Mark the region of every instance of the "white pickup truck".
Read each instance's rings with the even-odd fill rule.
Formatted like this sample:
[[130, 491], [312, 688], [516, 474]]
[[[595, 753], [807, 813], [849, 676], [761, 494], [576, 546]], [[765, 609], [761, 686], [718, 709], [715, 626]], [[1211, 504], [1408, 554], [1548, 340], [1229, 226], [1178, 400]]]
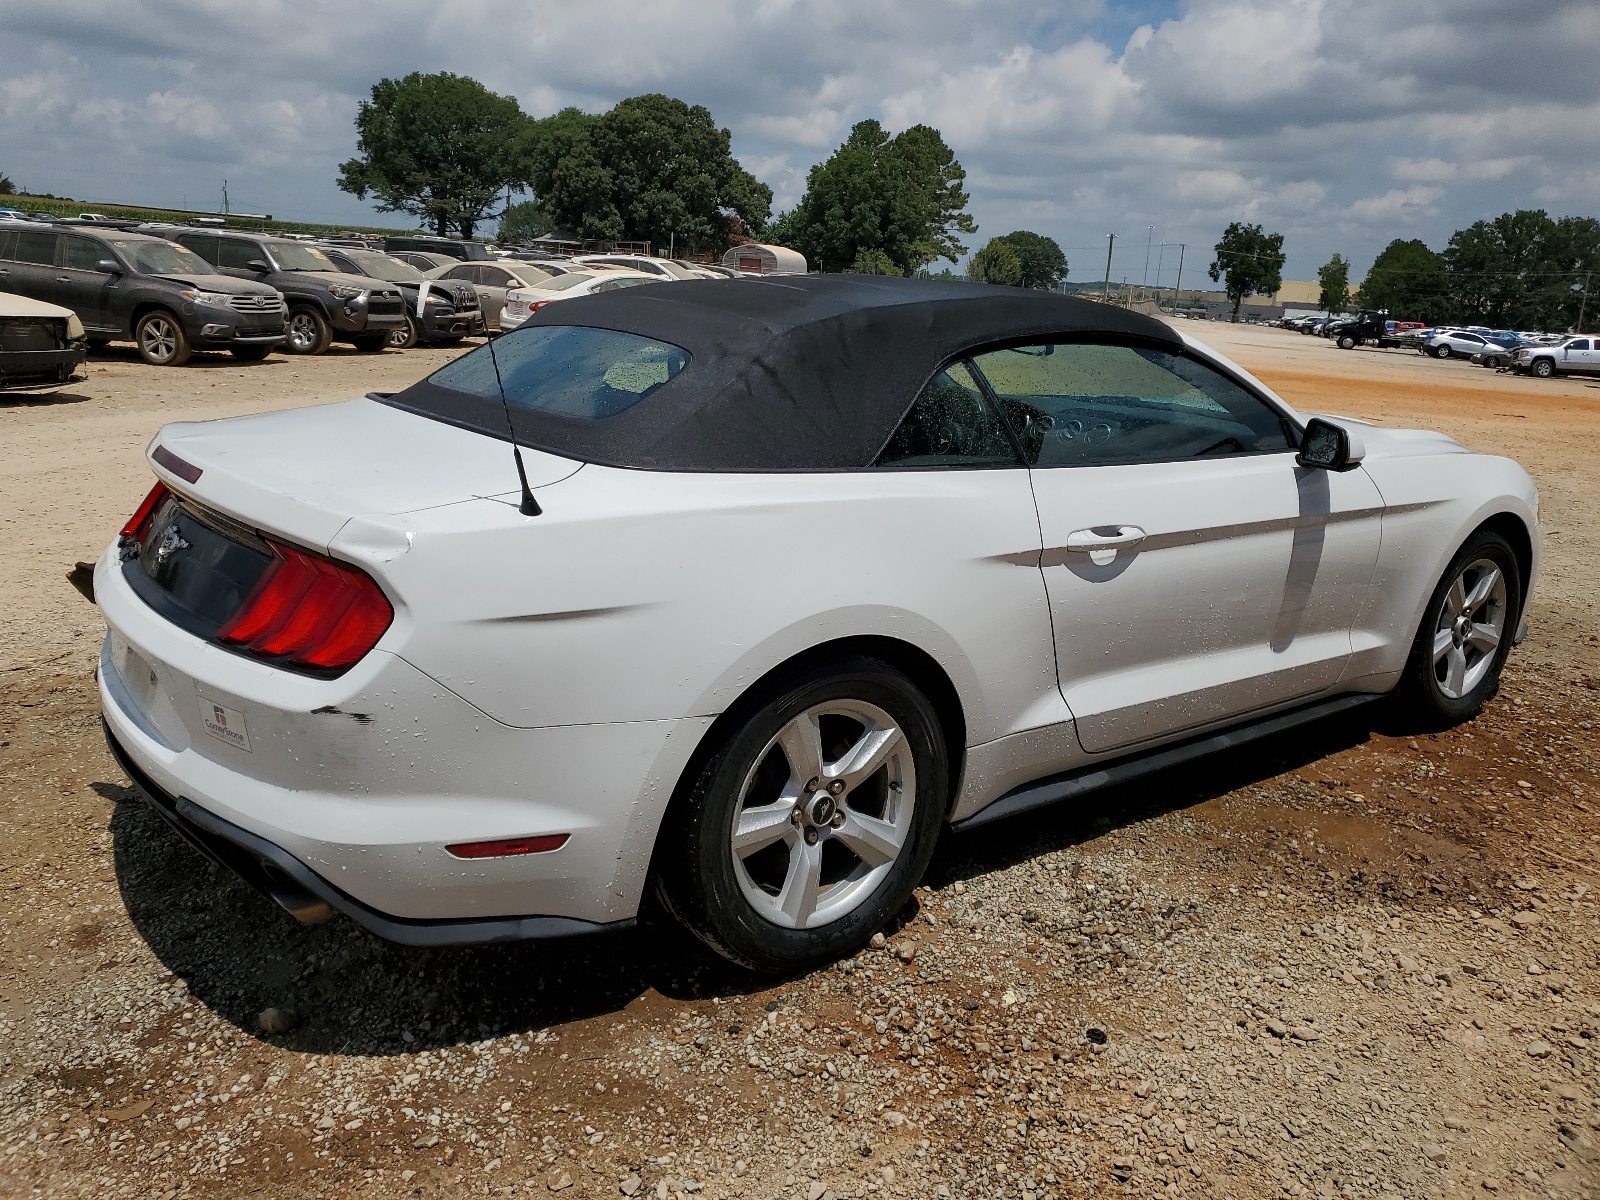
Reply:
[[1585, 373], [1600, 374], [1600, 338], [1581, 336], [1569, 338], [1559, 344], [1522, 347], [1516, 350], [1510, 366], [1518, 373], [1526, 372], [1541, 378], [1548, 378], [1559, 373]]

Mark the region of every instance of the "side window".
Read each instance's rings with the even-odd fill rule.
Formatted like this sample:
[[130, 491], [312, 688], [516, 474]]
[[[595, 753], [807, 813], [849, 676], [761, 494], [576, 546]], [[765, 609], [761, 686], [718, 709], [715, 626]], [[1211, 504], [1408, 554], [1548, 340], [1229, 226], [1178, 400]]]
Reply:
[[1566, 348], [1570, 350], [1578, 350], [1587, 351], [1590, 347], [1588, 339], [1579, 339], [1568, 343]]
[[446, 278], [467, 281], [475, 284], [481, 281], [477, 267], [469, 265], [462, 265], [451, 269], [442, 277]]
[[235, 239], [219, 239], [217, 259], [215, 265], [222, 268], [244, 270], [250, 270], [248, 263], [253, 260], [268, 261], [265, 254], [256, 243]]
[[936, 375], [924, 388], [878, 458], [879, 468], [1013, 466], [1018, 464], [1017, 454], [1000, 418], [965, 363], [958, 363]]
[[1065, 343], [1024, 346], [976, 355], [974, 362], [992, 387], [1022, 444], [1028, 464], [1044, 467], [1162, 462], [1197, 457], [1284, 451], [1291, 447], [1282, 420], [1267, 404], [1205, 364], [1175, 353], [1120, 345]]
[[488, 286], [497, 287], [512, 287], [518, 283], [507, 272], [500, 268], [484, 266], [477, 268], [481, 282]]
[[14, 260], [16, 256], [16, 242], [17, 234], [13, 231], [0, 230], [0, 260]]
[[197, 254], [214, 267], [218, 265], [218, 245], [219, 239], [213, 236], [197, 235], [191, 235], [178, 239], [179, 243]]
[[58, 235], [52, 232], [19, 231], [17, 235], [16, 261], [47, 266], [54, 266]]
[[62, 245], [62, 254], [61, 265], [66, 268], [93, 271], [100, 260], [112, 258], [111, 252], [93, 239], [79, 236], [63, 235], [61, 239]]

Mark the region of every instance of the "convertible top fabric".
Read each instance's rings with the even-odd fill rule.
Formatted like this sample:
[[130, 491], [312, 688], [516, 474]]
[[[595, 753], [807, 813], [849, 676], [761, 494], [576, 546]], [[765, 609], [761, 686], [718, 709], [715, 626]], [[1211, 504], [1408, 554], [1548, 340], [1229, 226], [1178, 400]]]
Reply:
[[[688, 367], [631, 409], [603, 419], [583, 419], [512, 406], [517, 442], [570, 458], [620, 467], [690, 471], [834, 470], [870, 467], [934, 371], [962, 353], [1021, 339], [1102, 334], [1181, 350], [1181, 341], [1168, 325], [1109, 305], [1030, 290], [981, 284], [862, 276], [832, 275], [755, 280], [674, 282], [567, 300], [538, 312], [523, 326], [587, 326], [630, 333], [680, 346], [693, 356]], [[506, 419], [500, 404], [423, 381], [385, 400], [392, 405], [505, 439]]]

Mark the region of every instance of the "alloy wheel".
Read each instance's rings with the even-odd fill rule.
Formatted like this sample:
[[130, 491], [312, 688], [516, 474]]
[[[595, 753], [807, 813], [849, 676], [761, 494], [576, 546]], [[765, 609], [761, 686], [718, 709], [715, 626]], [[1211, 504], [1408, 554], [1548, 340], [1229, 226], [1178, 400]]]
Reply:
[[1508, 592], [1504, 575], [1496, 564], [1486, 559], [1477, 559], [1465, 566], [1451, 583], [1441, 607], [1432, 647], [1433, 674], [1442, 694], [1451, 699], [1460, 699], [1474, 690], [1491, 670], [1508, 621], [1507, 602]]
[[302, 312], [291, 315], [288, 326], [287, 339], [296, 352], [309, 352], [317, 343], [319, 331], [313, 318], [308, 314]]
[[900, 857], [910, 834], [917, 791], [912, 750], [907, 737], [886, 711], [865, 701], [842, 699], [818, 704], [793, 717], [770, 741], [743, 782], [730, 836], [735, 874], [744, 896], [763, 918], [786, 928], [813, 929], [845, 917], [869, 898]]
[[177, 353], [179, 338], [177, 329], [168, 318], [157, 316], [149, 318], [142, 324], [140, 332], [140, 348], [150, 361], [162, 364], [170, 361]]

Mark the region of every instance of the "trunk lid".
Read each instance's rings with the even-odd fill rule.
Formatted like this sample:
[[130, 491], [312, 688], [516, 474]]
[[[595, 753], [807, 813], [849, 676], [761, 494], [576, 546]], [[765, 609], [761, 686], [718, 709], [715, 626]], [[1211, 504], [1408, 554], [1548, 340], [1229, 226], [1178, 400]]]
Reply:
[[[479, 498], [516, 498], [519, 488], [510, 443], [366, 399], [206, 422], [174, 423], [163, 428], [148, 448], [147, 457], [154, 472], [175, 491], [249, 527], [325, 553], [338, 531], [354, 517], [396, 516]], [[537, 488], [559, 482], [582, 468], [580, 461], [523, 449], [530, 486]]]

